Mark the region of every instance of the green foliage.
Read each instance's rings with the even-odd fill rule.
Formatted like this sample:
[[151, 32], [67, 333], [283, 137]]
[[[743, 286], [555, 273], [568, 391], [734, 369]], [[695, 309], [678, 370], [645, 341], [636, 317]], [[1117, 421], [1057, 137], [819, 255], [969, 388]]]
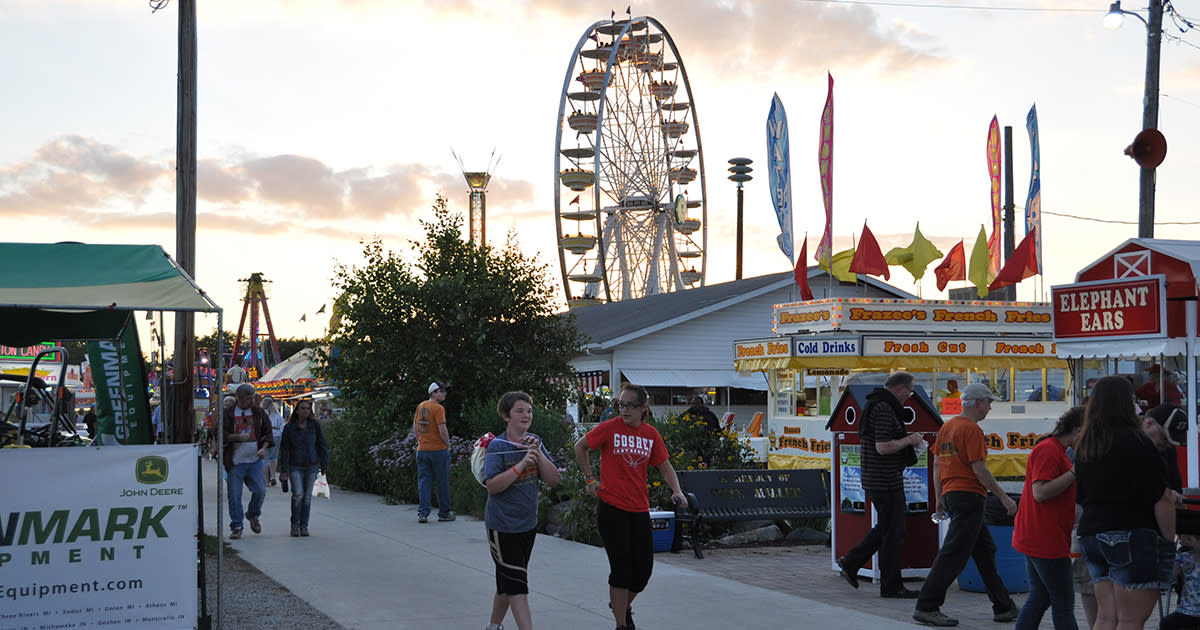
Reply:
[[[379, 416], [361, 408], [348, 410], [340, 416], [322, 425], [329, 453], [330, 462], [329, 479], [338, 485], [353, 490], [388, 495], [398, 479], [379, 474], [379, 468], [367, 454], [369, 448], [380, 443], [398, 430], [394, 424]], [[410, 479], [415, 497], [415, 467]]]
[[[562, 504], [564, 509], [559, 517], [566, 532], [565, 537], [571, 540], [599, 547], [603, 543], [597, 530], [596, 513], [598, 499], [587, 493], [585, 479], [572, 451], [565, 461], [557, 461], [561, 470], [559, 484], [549, 491], [543, 491], [539, 497], [540, 513], [545, 515], [551, 506]], [[600, 474], [599, 451], [589, 451], [589, 457], [594, 474]]]
[[[663, 418], [651, 421], [662, 436], [669, 449], [672, 466], [677, 470], [718, 469], [741, 469], [762, 467], [753, 458], [753, 450], [747, 445], [739, 441], [734, 433], [722, 431], [713, 432], [700, 417], [685, 412], [681, 414], [672, 413]], [[652, 468], [648, 475], [651, 506], [666, 510], [672, 510], [671, 491], [656, 468]]]
[[434, 220], [422, 223], [425, 240], [414, 244], [416, 262], [411, 264], [385, 248], [379, 240], [364, 243], [363, 267], [338, 267], [333, 283], [339, 294], [340, 325], [330, 336], [332, 351], [317, 353], [326, 375], [338, 384], [346, 409], [371, 408], [385, 418], [407, 418], [427, 396], [427, 384], [434, 380], [449, 384], [446, 406], [449, 431], [455, 435], [476, 438], [463, 410], [494, 403], [503, 392], [518, 389], [528, 392], [539, 406], [555, 409], [565, 406], [572, 369], [568, 361], [581, 351], [582, 341], [572, 317], [555, 314], [555, 295], [546, 267], [523, 255], [512, 235], [502, 249], [466, 241], [461, 232], [462, 215], [451, 214], [440, 195], [433, 206]]
[[[459, 514], [468, 514], [483, 519], [484, 511], [489, 494], [486, 488], [476, 480], [472, 471], [469, 456], [458, 461], [451, 466], [450, 481], [450, 492], [454, 510]], [[436, 501], [436, 492], [433, 492], [434, 497]]]

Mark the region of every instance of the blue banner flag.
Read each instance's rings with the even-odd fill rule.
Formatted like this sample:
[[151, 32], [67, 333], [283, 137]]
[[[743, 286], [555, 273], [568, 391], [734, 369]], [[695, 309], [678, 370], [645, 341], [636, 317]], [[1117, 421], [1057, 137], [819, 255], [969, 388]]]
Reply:
[[771, 197], [777, 216], [781, 232], [777, 239], [778, 245], [790, 262], [794, 259], [793, 250], [790, 169], [790, 159], [786, 113], [780, 99], [776, 93], [773, 98], [766, 124], [767, 140], [768, 170]]
[[1040, 181], [1040, 154], [1036, 104], [1031, 107], [1027, 117], [1027, 128], [1031, 145], [1031, 174], [1025, 214], [1027, 234], [1036, 232], [1033, 245], [1038, 271], [1043, 273], [1041, 239], [1042, 235], [1040, 210], [1041, 204]]

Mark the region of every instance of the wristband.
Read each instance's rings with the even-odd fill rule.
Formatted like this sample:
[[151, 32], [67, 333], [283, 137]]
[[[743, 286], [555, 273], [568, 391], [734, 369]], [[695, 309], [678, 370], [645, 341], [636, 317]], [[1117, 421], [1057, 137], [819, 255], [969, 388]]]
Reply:
[[594, 477], [590, 476], [588, 476], [585, 481], [585, 486], [589, 487], [594, 484], [598, 483], [598, 482]]
[[514, 465], [511, 470], [518, 477], [520, 476], [521, 472], [517, 470], [516, 466]]

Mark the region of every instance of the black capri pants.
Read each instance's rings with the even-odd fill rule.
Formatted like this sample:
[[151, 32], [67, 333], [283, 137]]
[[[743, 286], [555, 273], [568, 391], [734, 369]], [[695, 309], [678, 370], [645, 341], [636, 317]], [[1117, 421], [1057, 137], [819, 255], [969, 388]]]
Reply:
[[634, 593], [641, 593], [648, 583], [653, 569], [653, 542], [649, 512], [627, 512], [600, 501], [597, 510], [597, 522], [599, 533], [603, 541], [610, 566], [608, 584], [613, 587], [626, 589]]
[[487, 537], [492, 558], [496, 568], [496, 586], [498, 595], [517, 595], [528, 594], [528, 581], [527, 569], [536, 537], [536, 529], [520, 533], [506, 533], [487, 529]]

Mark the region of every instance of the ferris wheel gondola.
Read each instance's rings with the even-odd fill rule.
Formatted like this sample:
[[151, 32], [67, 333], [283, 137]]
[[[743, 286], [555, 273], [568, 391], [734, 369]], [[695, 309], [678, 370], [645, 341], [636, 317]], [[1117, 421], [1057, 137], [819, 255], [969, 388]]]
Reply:
[[597, 22], [586, 29], [571, 55], [560, 99], [555, 156], [555, 216], [564, 289], [569, 306], [623, 300], [703, 286], [707, 260], [707, 226], [704, 164], [699, 128], [690, 84], [677, 48], [662, 24], [650, 16]]

